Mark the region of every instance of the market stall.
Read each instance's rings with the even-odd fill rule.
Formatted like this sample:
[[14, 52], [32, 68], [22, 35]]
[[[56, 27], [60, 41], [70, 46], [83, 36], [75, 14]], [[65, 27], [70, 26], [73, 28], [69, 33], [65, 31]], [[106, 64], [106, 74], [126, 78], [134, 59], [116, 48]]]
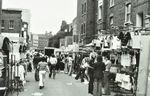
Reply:
[[[139, 78], [145, 78], [148, 76], [146, 75], [142, 75], [146, 73], [142, 72], [144, 73], [139, 77], [141, 73], [141, 67], [142, 69], [143, 71], [143, 65], [142, 58], [144, 59], [144, 56], [148, 56], [149, 52], [148, 49], [147, 49], [145, 49], [146, 46], [149, 48], [146, 44], [147, 42], [148, 44], [150, 36], [145, 37], [139, 33], [140, 34], [134, 34], [134, 32], [120, 32], [118, 36], [116, 35], [102, 35], [104, 36], [98, 39], [100, 41], [96, 41], [93, 43], [97, 44], [95, 42], [101, 42], [98, 44], [97, 45], [101, 47], [100, 50], [103, 56], [110, 56], [110, 57], [112, 64], [110, 69], [109, 82], [110, 90], [118, 94], [118, 96], [123, 95], [129, 95], [134, 96], [138, 93], [139, 94], [139, 90], [144, 90], [144, 89], [140, 87], [142, 83], [140, 83], [144, 80]], [[146, 62], [147, 67], [144, 68], [148, 68], [148, 64]], [[147, 50], [147, 52], [143, 51], [140, 50], [143, 50]], [[138, 95], [140, 96], [144, 96], [145, 95]], [[145, 54], [146, 55], [141, 55], [141, 54]], [[144, 82], [146, 82], [145, 80]]]
[[6, 37], [0, 36], [0, 40], [1, 38], [0, 43], [0, 94], [3, 96], [5, 96], [7, 92], [7, 90], [9, 86], [9, 65], [8, 67], [9, 59], [9, 51], [10, 53], [9, 39]]

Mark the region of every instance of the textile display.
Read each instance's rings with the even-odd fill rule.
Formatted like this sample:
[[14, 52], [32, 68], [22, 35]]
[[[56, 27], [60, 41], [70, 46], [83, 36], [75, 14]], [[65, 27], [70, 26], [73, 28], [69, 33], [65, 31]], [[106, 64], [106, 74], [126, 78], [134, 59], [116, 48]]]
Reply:
[[136, 60], [136, 56], [134, 56], [133, 55], [132, 60], [131, 64], [133, 65], [136, 65], [137, 64]]
[[132, 36], [131, 44], [132, 48], [139, 49], [141, 48], [141, 36]]
[[125, 67], [126, 66], [131, 66], [131, 62], [130, 55], [128, 54], [122, 54], [121, 57], [121, 65]]
[[116, 76], [115, 82], [116, 81], [121, 83], [120, 87], [125, 88], [123, 89], [131, 90], [132, 86], [130, 79], [130, 75], [123, 74], [119, 73], [117, 73]]
[[121, 47], [121, 40], [119, 40], [117, 36], [114, 36], [111, 42], [111, 49], [120, 49]]

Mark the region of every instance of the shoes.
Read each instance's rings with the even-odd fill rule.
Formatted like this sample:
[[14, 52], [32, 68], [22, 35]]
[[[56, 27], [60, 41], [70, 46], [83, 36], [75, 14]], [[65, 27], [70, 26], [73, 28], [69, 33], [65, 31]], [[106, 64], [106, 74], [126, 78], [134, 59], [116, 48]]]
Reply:
[[77, 79], [79, 78], [75, 77], [76, 80], [79, 80]]
[[44, 87], [45, 86], [40, 86], [39, 89], [43, 89]]
[[40, 86], [39, 89], [42, 89], [42, 86]]

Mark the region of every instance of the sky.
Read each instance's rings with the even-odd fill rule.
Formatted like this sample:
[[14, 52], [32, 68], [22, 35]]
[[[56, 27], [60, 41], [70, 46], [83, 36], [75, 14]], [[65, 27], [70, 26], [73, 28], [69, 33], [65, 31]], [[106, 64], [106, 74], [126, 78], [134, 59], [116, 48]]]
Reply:
[[61, 24], [62, 20], [65, 20], [68, 24], [72, 22], [72, 20], [76, 17], [77, 13], [77, 0], [3, 0], [2, 7], [3, 9], [8, 8], [14, 8], [29, 9], [31, 13], [31, 21], [30, 30], [32, 33], [43, 34], [47, 31], [48, 32], [53, 32], [51, 33], [55, 34], [59, 31]]

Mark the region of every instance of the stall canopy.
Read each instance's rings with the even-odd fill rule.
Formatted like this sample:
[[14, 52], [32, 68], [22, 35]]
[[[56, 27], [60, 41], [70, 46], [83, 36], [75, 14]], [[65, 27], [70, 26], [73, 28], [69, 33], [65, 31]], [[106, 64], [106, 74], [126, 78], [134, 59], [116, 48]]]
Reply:
[[91, 47], [95, 45], [92, 43], [88, 43], [90, 44], [86, 44], [85, 47]]

